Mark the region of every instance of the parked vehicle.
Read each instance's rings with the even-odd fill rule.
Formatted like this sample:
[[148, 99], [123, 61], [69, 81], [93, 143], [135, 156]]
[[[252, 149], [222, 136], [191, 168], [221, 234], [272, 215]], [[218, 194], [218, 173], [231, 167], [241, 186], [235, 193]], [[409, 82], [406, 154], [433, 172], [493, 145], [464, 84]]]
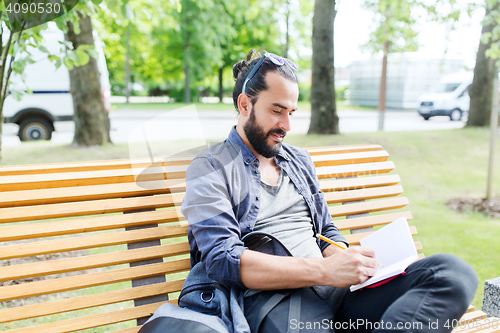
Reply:
[[430, 92], [420, 96], [417, 111], [426, 120], [434, 116], [448, 116], [451, 121], [459, 121], [464, 115], [468, 114], [470, 101], [469, 94], [469, 89], [473, 79], [473, 72], [461, 72], [444, 76], [434, 88]]
[[[18, 135], [21, 141], [42, 140], [50, 140], [55, 129], [54, 121], [72, 121], [74, 112], [72, 96], [70, 92], [70, 81], [68, 69], [63, 65], [58, 68], [48, 60], [47, 54], [32, 48], [31, 53], [37, 62], [26, 66], [24, 73], [25, 83], [21, 82], [20, 76], [12, 74], [12, 82], [18, 86], [28, 87], [33, 93], [25, 93], [20, 101], [16, 101], [11, 95], [6, 97], [3, 112], [5, 123], [15, 123], [19, 125]], [[105, 107], [109, 111], [111, 106], [110, 101], [111, 94], [110, 89], [109, 76], [102, 47], [95, 34], [95, 49], [99, 55], [97, 62], [100, 73], [100, 80]], [[64, 34], [53, 22], [49, 22], [49, 28], [41, 32], [44, 39], [44, 46], [52, 53], [57, 53], [61, 47], [60, 41], [64, 41]]]

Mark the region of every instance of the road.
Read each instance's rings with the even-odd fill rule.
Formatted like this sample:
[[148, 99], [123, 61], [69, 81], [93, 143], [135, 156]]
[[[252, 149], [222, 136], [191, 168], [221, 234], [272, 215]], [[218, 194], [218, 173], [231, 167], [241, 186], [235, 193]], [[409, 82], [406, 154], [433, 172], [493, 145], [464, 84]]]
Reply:
[[[194, 139], [200, 139], [215, 140], [225, 138], [229, 132], [232, 125], [236, 123], [237, 117], [236, 112], [224, 111], [201, 111], [197, 113], [195, 111], [169, 112], [145, 110], [117, 110], [110, 113], [111, 127], [111, 138], [114, 143], [124, 143], [143, 140], [144, 134], [151, 140]], [[450, 121], [448, 117], [434, 117], [426, 121], [415, 112], [401, 111], [387, 111], [384, 125], [385, 131], [413, 131], [440, 130], [461, 128], [465, 125], [465, 120], [454, 122]], [[340, 121], [339, 125], [341, 133], [356, 132], [376, 132], [378, 124], [378, 113], [373, 111], [340, 111], [339, 115]], [[56, 122], [52, 141], [59, 143], [71, 143], [74, 131], [74, 122]], [[310, 112], [296, 112], [292, 121], [292, 129], [289, 134], [305, 134], [308, 130], [310, 119]], [[14, 146], [22, 144], [17, 136], [18, 126], [14, 124], [3, 124], [2, 146]]]

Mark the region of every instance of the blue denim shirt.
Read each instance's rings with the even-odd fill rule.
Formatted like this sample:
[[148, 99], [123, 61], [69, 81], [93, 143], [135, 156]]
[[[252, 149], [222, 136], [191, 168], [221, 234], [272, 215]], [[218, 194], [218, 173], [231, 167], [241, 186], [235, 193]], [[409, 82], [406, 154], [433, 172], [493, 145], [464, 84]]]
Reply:
[[[240, 256], [246, 248], [240, 238], [253, 230], [260, 205], [260, 181], [259, 160], [243, 142], [234, 126], [227, 139], [204, 150], [195, 157], [188, 168], [186, 178], [186, 194], [182, 203], [181, 212], [189, 221], [188, 236], [192, 268], [197, 262], [202, 261], [210, 278], [234, 287], [245, 288], [240, 278]], [[306, 150], [283, 143], [278, 155], [274, 158], [277, 165], [285, 170], [290, 179], [304, 198], [310, 210], [315, 234], [320, 233], [335, 241], [347, 242], [333, 223], [316, 175], [315, 166]], [[318, 238], [318, 245], [322, 251], [329, 245]]]

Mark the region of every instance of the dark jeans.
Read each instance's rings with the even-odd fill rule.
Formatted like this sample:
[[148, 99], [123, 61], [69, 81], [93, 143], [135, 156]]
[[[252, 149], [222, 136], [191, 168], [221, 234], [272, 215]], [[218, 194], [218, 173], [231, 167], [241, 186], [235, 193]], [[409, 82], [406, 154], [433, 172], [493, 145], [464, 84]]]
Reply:
[[332, 324], [336, 332], [431, 332], [435, 333], [450, 332], [457, 321], [465, 312], [473, 298], [478, 284], [478, 279], [474, 270], [460, 258], [447, 254], [440, 254], [427, 257], [412, 264], [406, 269], [405, 275], [401, 275], [383, 285], [373, 288], [367, 288], [353, 292], [346, 288], [318, 287], [319, 294], [327, 301], [334, 311], [334, 320]]

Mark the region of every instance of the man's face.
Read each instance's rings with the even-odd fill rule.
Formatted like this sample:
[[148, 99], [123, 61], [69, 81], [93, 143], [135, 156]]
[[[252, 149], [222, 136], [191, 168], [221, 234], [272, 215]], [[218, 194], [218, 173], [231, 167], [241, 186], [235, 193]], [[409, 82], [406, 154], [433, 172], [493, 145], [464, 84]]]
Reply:
[[290, 117], [297, 108], [298, 92], [298, 84], [283, 77], [277, 72], [268, 72], [265, 77], [266, 83], [269, 89], [259, 93], [257, 101], [253, 107], [243, 127], [246, 136], [249, 142], [257, 153], [267, 158], [270, 158], [277, 155], [281, 146], [283, 139], [291, 128], [290, 123]]

